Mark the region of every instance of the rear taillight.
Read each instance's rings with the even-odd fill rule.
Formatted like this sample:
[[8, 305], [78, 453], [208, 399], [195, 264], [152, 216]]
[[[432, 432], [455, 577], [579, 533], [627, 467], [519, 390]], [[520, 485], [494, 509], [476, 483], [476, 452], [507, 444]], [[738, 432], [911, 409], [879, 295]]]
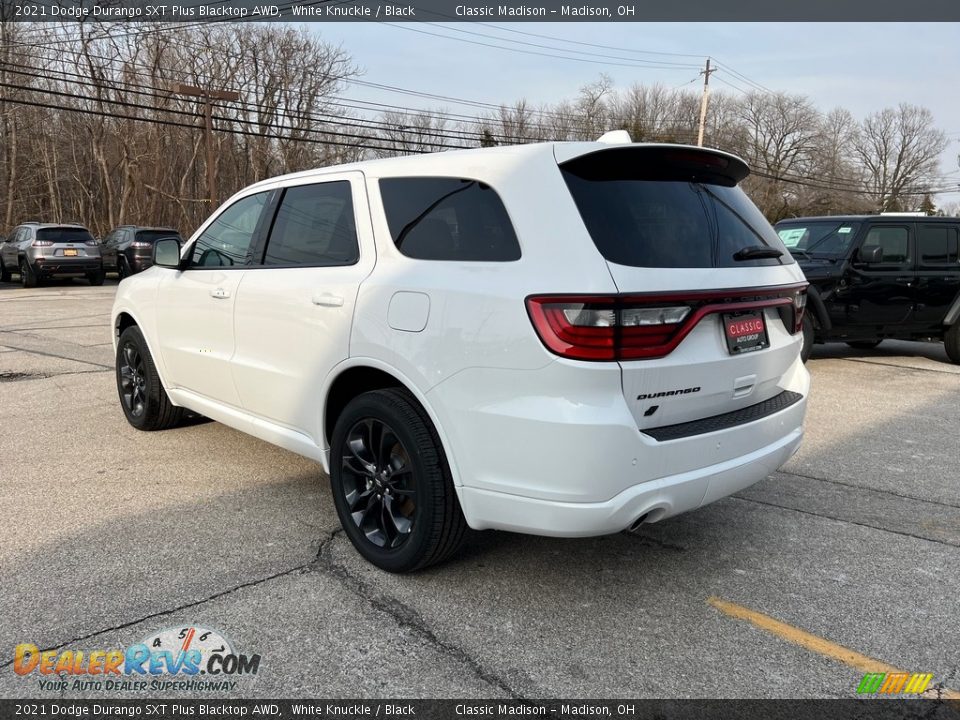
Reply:
[[151, 242], [135, 241], [131, 243], [131, 247], [136, 248], [144, 249], [152, 247]]
[[792, 333], [799, 332], [806, 298], [804, 285], [774, 288], [662, 294], [642, 296], [533, 296], [526, 299], [528, 312], [539, 336], [548, 349], [560, 356], [572, 359], [599, 361], [632, 360], [664, 357], [673, 351], [702, 318], [710, 314], [770, 308], [777, 308], [781, 313], [785, 328]]
[[87, 246], [97, 246], [97, 244], [96, 240], [92, 239], [88, 240], [83, 243]]
[[54, 244], [52, 241], [38, 240], [34, 240], [32, 244], [33, 247], [50, 247]]
[[548, 297], [530, 297], [526, 302], [534, 325], [543, 342], [555, 353], [572, 359], [599, 360], [634, 359], [659, 356], [661, 347], [668, 341], [691, 311], [690, 305], [634, 305], [618, 297]]
[[807, 289], [803, 288], [796, 291], [793, 304], [794, 310], [794, 317], [793, 334], [799, 333], [802, 329], [803, 319], [807, 302]]

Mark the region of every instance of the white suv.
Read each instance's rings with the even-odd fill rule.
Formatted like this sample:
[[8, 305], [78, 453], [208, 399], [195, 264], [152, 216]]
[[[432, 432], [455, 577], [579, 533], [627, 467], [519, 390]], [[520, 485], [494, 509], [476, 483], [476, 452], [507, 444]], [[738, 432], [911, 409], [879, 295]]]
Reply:
[[323, 463], [344, 530], [363, 557], [387, 571], [406, 572], [442, 560], [459, 547], [468, 526], [558, 536], [586, 536], [617, 532], [703, 506], [767, 477], [794, 453], [800, 443], [810, 377], [799, 359], [806, 281], [777, 235], [737, 185], [749, 172], [742, 160], [718, 151], [683, 146], [597, 143], [525, 145], [386, 159], [299, 173], [257, 183], [232, 197], [181, 247], [175, 239], [157, 243], [153, 268], [121, 282], [113, 311], [119, 395], [128, 421], [142, 431], [172, 427], [187, 409]]

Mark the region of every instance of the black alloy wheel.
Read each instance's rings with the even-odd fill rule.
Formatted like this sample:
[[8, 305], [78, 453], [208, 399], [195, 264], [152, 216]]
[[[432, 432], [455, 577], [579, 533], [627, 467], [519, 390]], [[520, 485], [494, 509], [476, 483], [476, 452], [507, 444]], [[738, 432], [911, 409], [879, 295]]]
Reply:
[[395, 573], [414, 571], [444, 560], [461, 547], [467, 529], [442, 444], [428, 414], [410, 392], [403, 388], [392, 387], [363, 393], [353, 398], [339, 414], [332, 432], [330, 456], [330, 484], [337, 513], [346, 534], [359, 553], [378, 568]]
[[368, 418], [353, 425], [348, 434], [344, 453], [341, 459], [341, 485], [352, 520], [369, 542], [378, 547], [391, 549], [398, 548], [409, 539], [415, 521], [416, 505], [415, 477], [408, 453], [394, 431], [380, 420]]
[[146, 342], [139, 328], [135, 325], [126, 328], [118, 339], [115, 363], [117, 388], [122, 409], [129, 423], [138, 430], [149, 431], [160, 430], [176, 426], [183, 419], [184, 409], [173, 405], [165, 391]]
[[145, 411], [146, 403], [146, 370], [143, 357], [138, 347], [134, 343], [127, 341], [120, 349], [121, 360], [118, 366], [120, 391], [120, 396], [128, 414], [136, 418], [142, 417]]

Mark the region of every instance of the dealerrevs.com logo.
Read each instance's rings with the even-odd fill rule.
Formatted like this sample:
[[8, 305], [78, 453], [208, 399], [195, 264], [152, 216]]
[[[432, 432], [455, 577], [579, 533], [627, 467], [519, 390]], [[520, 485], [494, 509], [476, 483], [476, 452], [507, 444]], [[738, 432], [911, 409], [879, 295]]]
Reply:
[[42, 651], [33, 643], [22, 643], [15, 646], [14, 670], [17, 675], [37, 678], [40, 691], [162, 691], [166, 690], [219, 692], [236, 690], [241, 676], [257, 675], [262, 657], [258, 654], [242, 654], [218, 631], [197, 626], [168, 628], [152, 634], [125, 649], [63, 650]]

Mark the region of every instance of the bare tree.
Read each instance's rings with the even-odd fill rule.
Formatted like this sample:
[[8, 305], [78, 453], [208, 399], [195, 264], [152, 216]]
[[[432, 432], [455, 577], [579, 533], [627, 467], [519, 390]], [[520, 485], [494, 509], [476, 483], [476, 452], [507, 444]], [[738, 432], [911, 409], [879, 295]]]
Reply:
[[932, 113], [927, 109], [902, 102], [898, 107], [883, 109], [868, 116], [861, 124], [852, 142], [852, 148], [865, 172], [868, 186], [875, 198], [876, 206], [880, 211], [904, 209], [918, 204], [920, 195], [932, 188], [938, 169], [938, 159], [949, 144], [945, 133], [935, 127]]
[[749, 180], [748, 185], [754, 200], [769, 218], [778, 219], [788, 214], [796, 196], [796, 178], [806, 176], [820, 134], [820, 116], [808, 98], [803, 96], [754, 92], [746, 95], [740, 103], [739, 118], [743, 126], [743, 138], [746, 144], [738, 150], [757, 171]]

